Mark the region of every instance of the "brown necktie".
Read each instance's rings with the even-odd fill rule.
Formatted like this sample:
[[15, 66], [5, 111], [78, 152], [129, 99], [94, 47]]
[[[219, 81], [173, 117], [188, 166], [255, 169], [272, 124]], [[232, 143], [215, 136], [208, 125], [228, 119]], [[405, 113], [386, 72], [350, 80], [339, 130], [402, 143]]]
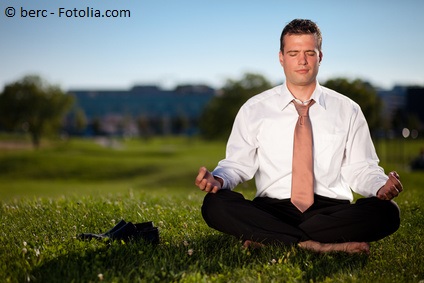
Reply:
[[313, 170], [312, 147], [312, 131], [311, 124], [308, 113], [310, 106], [314, 104], [314, 99], [307, 105], [300, 104], [293, 100], [293, 102], [299, 115], [298, 120], [295, 127], [294, 134], [293, 159], [292, 166], [292, 180], [291, 201], [302, 213], [312, 205], [314, 201], [314, 181]]

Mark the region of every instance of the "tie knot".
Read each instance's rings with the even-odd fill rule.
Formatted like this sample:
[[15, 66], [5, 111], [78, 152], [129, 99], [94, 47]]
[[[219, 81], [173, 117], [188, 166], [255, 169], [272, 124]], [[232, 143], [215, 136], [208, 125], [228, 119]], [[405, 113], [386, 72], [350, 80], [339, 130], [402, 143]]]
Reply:
[[299, 116], [305, 117], [308, 116], [309, 107], [313, 105], [315, 101], [311, 99], [309, 103], [305, 105], [306, 104], [301, 104], [293, 100], [293, 102], [297, 111]]

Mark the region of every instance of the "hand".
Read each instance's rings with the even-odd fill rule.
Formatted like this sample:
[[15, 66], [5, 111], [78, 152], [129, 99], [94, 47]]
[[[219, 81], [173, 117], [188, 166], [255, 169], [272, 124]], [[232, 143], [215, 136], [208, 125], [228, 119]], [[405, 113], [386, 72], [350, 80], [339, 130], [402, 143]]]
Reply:
[[398, 174], [394, 171], [393, 171], [388, 174], [389, 178], [384, 186], [379, 189], [377, 193], [377, 197], [380, 199], [385, 200], [390, 200], [397, 196], [403, 191], [403, 187], [399, 179], [400, 178]]
[[195, 180], [195, 185], [199, 187], [202, 191], [208, 192], [215, 193], [222, 188], [222, 184], [204, 167], [201, 167], [197, 176]]

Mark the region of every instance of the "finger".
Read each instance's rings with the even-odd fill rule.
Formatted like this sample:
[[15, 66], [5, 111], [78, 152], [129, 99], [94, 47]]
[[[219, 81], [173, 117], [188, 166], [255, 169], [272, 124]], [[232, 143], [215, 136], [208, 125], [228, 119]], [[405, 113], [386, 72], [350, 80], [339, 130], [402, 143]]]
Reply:
[[391, 188], [390, 193], [393, 197], [393, 198], [398, 196], [400, 192], [396, 187], [396, 186], [393, 185]]
[[388, 193], [387, 194], [390, 200], [391, 199], [392, 199], [398, 196], [400, 193], [399, 189], [394, 185], [392, 185], [389, 189]]
[[198, 185], [198, 186], [203, 192], [206, 188], [207, 184], [207, 180], [205, 179], [203, 179]]
[[400, 178], [399, 174], [395, 171], [394, 171], [390, 172], [390, 173], [399, 180]]
[[396, 172], [392, 171], [394, 172], [390, 172], [389, 175], [388, 174], [390, 180], [394, 185], [399, 192], [403, 191], [403, 187], [399, 180], [399, 176]]
[[379, 192], [381, 197], [380, 198], [380, 199], [385, 200], [389, 200], [393, 198], [393, 195], [392, 197], [391, 192], [393, 185], [391, 182], [387, 182], [385, 186], [383, 186]]
[[199, 186], [198, 185], [203, 181], [201, 180], [204, 180], [205, 175], [207, 171], [205, 167], [201, 167], [199, 170], [198, 174], [195, 180], [195, 185]]
[[384, 188], [380, 189], [380, 190], [377, 195], [378, 198], [382, 200], [386, 200], [387, 199], [386, 194], [384, 191]]
[[218, 186], [214, 186], [211, 192], [213, 193], [217, 193], [219, 189]]
[[207, 171], [205, 167], [200, 167], [198, 173], [198, 177], [200, 180], [203, 179]]
[[201, 183], [197, 181], [197, 178], [195, 181], [195, 186], [200, 187], [198, 188], [203, 189], [201, 187]]
[[399, 177], [399, 175], [395, 172], [390, 172], [388, 175], [390, 180], [395, 184], [395, 185], [400, 184]]
[[392, 187], [392, 192], [395, 193], [399, 194], [400, 192], [400, 191], [394, 184]]
[[385, 195], [387, 194], [379, 194], [377, 197], [382, 200], [388, 200], [387, 196]]
[[209, 182], [208, 182], [205, 187], [204, 191], [207, 192], [211, 192], [212, 188], [213, 188], [211, 183]]

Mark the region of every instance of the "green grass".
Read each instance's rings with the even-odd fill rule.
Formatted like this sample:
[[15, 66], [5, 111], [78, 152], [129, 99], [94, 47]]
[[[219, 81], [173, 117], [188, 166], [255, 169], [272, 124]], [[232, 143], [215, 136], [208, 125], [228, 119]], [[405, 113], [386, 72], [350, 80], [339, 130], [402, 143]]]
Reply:
[[83, 194], [88, 193], [125, 192], [131, 189], [136, 191], [146, 189], [150, 191], [167, 190], [194, 189], [193, 185], [195, 174], [201, 164], [211, 167], [215, 166], [216, 162], [224, 156], [223, 143], [206, 144], [193, 139], [181, 139], [151, 140], [145, 142], [135, 141], [117, 141], [118, 145], [113, 148], [105, 147], [91, 141], [79, 140], [74, 140], [63, 142], [37, 150], [32, 149], [15, 151], [0, 151], [0, 199], [15, 198], [21, 196], [37, 196], [41, 194], [47, 196], [55, 196], [72, 193]]
[[[352, 256], [339, 253], [320, 255], [289, 247], [270, 246], [256, 250], [243, 250], [239, 241], [208, 228], [201, 217], [200, 208], [204, 194], [193, 185], [194, 178], [200, 164], [212, 168], [224, 154], [224, 143], [207, 143], [192, 139], [179, 138], [144, 141], [119, 141], [118, 147], [108, 148], [89, 140], [76, 140], [52, 143], [39, 149], [0, 150], [0, 282], [235, 282], [419, 282], [424, 279], [424, 236], [423, 193], [424, 176], [423, 172], [410, 172], [398, 158], [386, 157], [387, 170], [396, 169], [401, 175], [405, 190], [397, 200], [402, 212], [402, 225], [395, 234], [371, 244], [371, 256], [356, 255]], [[77, 233], [106, 231], [121, 219], [134, 222], [153, 221], [160, 230], [161, 243], [156, 247], [143, 242], [111, 243], [95, 241], [85, 242], [76, 239]], [[254, 194], [254, 184], [250, 183], [237, 189], [251, 199]], [[411, 156], [419, 150], [420, 143], [412, 140], [405, 148]], [[398, 147], [397, 141], [383, 145], [387, 152]]]

